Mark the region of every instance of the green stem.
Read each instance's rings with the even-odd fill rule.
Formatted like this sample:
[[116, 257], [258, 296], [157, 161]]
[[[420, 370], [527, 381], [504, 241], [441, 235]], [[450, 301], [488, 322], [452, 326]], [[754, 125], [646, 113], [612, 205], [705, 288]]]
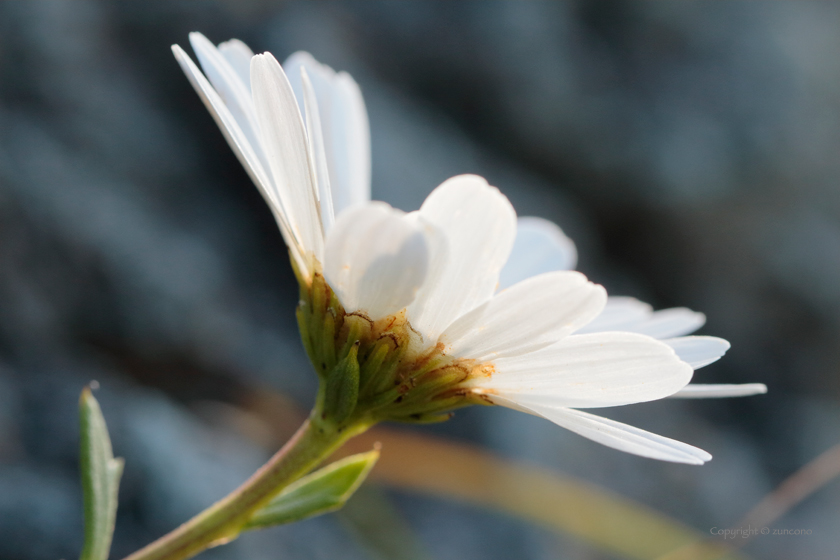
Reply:
[[264, 506], [285, 487], [310, 471], [348, 439], [366, 429], [367, 425], [357, 425], [342, 429], [331, 422], [323, 421], [318, 414], [313, 414], [298, 430], [292, 438], [263, 466], [244, 483], [226, 497], [174, 530], [127, 557], [123, 560], [182, 560], [191, 557], [205, 549], [234, 539], [253, 514]]

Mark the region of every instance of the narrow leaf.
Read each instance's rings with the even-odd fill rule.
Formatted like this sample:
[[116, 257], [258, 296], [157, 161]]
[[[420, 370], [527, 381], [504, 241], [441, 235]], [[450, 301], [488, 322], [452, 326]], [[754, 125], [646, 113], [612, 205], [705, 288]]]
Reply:
[[114, 459], [110, 440], [104, 418], [98, 403], [91, 393], [90, 388], [84, 388], [80, 398], [80, 465], [84, 505], [85, 529], [85, 542], [79, 560], [107, 560], [109, 553], [114, 527], [117, 508], [119, 482], [123, 469], [123, 459]]
[[379, 450], [374, 450], [369, 452], [353, 455], [335, 462], [299, 480], [285, 489], [264, 508], [258, 511], [244, 527], [243, 531], [298, 521], [318, 515], [338, 510], [343, 506], [365, 479], [379, 457]]

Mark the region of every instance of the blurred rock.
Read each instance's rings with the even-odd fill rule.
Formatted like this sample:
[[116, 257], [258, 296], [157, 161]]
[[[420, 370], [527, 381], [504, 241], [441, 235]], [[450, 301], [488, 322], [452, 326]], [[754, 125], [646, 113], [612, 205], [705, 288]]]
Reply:
[[[698, 403], [671, 401], [607, 411], [611, 417], [704, 447], [716, 458], [702, 469], [662, 464], [616, 453], [540, 420], [504, 410], [468, 410], [433, 430], [585, 478], [642, 501], [702, 530], [731, 524], [789, 473], [838, 441], [840, 263], [840, 37], [840, 7], [830, 4], [572, 2], [568, 3], [458, 2], [117, 3], [44, 1], [0, 3], [0, 484], [0, 557], [41, 559], [73, 556], [81, 544], [75, 409], [80, 387], [95, 378], [117, 452], [127, 458], [114, 555], [127, 554], [235, 488], [267, 455], [236, 429], [266, 441], [235, 411], [246, 388], [269, 386], [310, 405], [316, 387], [295, 329], [297, 291], [274, 220], [168, 52], [171, 42], [187, 45], [187, 32], [200, 29], [216, 42], [236, 36], [281, 58], [300, 48], [357, 78], [366, 96], [372, 126], [374, 195], [406, 210], [416, 209], [433, 187], [453, 174], [480, 173], [509, 196], [519, 213], [555, 219], [579, 245], [582, 270], [613, 292], [634, 295], [660, 306], [688, 305], [708, 313], [709, 325], [701, 332], [727, 337], [734, 346], [724, 361], [696, 374], [702, 382], [767, 382], [767, 397]], [[494, 514], [398, 493], [396, 502], [434, 554], [442, 558], [600, 558], [586, 546]], [[245, 537], [207, 557], [365, 558], [364, 550], [329, 517]], [[815, 530], [808, 539], [756, 540], [747, 550], [766, 558], [834, 558], [837, 482], [794, 510], [780, 525]], [[230, 412], [230, 422], [201, 420], [209, 405]]]

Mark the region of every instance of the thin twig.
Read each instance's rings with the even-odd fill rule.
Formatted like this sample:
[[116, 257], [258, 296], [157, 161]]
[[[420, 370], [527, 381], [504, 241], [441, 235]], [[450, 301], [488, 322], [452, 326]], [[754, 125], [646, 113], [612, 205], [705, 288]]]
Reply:
[[765, 527], [776, 521], [792, 508], [835, 478], [840, 475], [840, 443], [823, 453], [790, 476], [775, 490], [769, 494], [744, 517], [739, 526], [748, 526]]
[[714, 539], [709, 539], [680, 548], [659, 558], [658, 560], [712, 560], [721, 556], [728, 551], [736, 550], [742, 547], [755, 536], [770, 525], [782, 517], [795, 506], [840, 475], [840, 443], [821, 454], [792, 474], [748, 512], [731, 530], [736, 531], [745, 527], [756, 529], [742, 534], [730, 544]]

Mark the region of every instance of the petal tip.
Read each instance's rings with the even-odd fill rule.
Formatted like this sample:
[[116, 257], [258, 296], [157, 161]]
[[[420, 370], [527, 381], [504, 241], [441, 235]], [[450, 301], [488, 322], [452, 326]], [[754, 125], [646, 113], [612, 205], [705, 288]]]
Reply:
[[198, 51], [204, 49], [215, 49], [215, 46], [206, 36], [199, 32], [193, 31], [188, 34], [189, 41], [195, 51]]
[[708, 453], [704, 452], [703, 455], [692, 457], [693, 460], [687, 461], [686, 460], [686, 464], [695, 465], [699, 466], [704, 464], [712, 460], [712, 455]]

